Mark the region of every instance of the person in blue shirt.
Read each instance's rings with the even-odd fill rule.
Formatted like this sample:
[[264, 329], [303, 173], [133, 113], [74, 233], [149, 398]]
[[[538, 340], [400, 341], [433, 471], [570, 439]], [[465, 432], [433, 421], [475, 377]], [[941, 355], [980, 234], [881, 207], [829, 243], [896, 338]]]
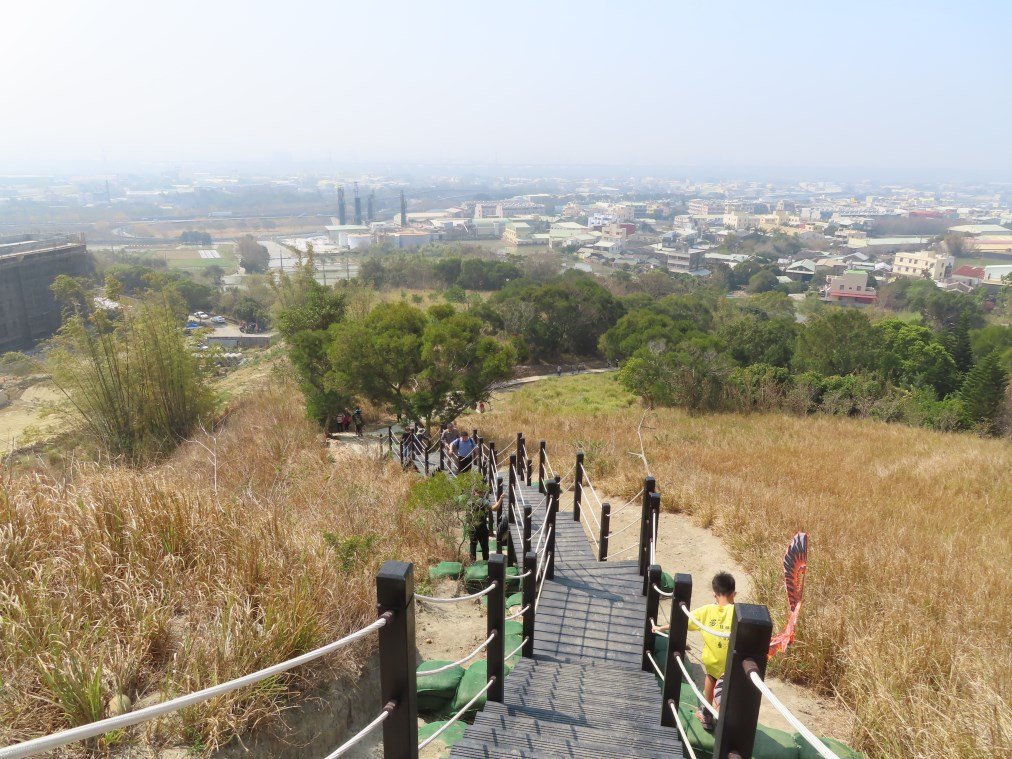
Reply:
[[451, 444], [451, 451], [457, 458], [458, 472], [466, 472], [470, 470], [476, 445], [474, 441], [470, 438], [469, 434], [466, 430], [461, 432], [460, 437]]

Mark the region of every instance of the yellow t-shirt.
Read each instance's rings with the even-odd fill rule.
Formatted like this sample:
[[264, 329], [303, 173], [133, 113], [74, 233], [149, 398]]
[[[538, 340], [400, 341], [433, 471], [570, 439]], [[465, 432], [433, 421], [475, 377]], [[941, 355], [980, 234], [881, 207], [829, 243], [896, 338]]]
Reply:
[[[706, 673], [715, 678], [721, 677], [724, 673], [728, 649], [729, 640], [710, 634], [705, 631], [701, 631], [704, 644], [701, 659]], [[708, 627], [730, 634], [734, 607], [733, 603], [723, 606], [715, 604], [709, 604], [691, 611], [692, 617]], [[688, 623], [688, 630], [700, 630], [699, 626], [690, 619]]]

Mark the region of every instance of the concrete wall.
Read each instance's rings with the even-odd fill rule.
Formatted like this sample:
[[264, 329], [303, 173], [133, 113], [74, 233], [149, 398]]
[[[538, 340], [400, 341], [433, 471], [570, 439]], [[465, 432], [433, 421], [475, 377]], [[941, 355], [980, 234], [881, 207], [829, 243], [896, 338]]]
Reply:
[[93, 268], [84, 243], [64, 243], [54, 247], [5, 253], [0, 250], [0, 353], [31, 347], [35, 342], [50, 337], [59, 328], [61, 321], [60, 307], [50, 288], [56, 277], [61, 274], [77, 277], [89, 274]]

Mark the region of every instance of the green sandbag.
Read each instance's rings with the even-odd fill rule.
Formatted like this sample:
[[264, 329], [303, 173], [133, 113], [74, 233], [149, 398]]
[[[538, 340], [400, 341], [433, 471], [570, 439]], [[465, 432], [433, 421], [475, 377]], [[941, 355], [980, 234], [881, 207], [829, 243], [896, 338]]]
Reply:
[[[425, 676], [416, 676], [416, 692], [420, 695], [429, 695], [440, 696], [446, 699], [453, 697], [459, 684], [465, 673], [464, 667], [455, 666], [433, 675]], [[451, 662], [443, 660], [432, 660], [424, 662], [417, 667], [417, 674], [449, 665]]]
[[683, 703], [678, 708], [679, 721], [680, 720], [698, 759], [711, 759], [714, 746], [714, 735], [705, 730], [695, 714], [697, 707]]
[[[450, 747], [463, 737], [467, 727], [466, 724], [457, 721], [439, 735], [435, 742], [442, 742], [446, 747]], [[447, 723], [444, 721], [435, 721], [427, 724], [418, 729], [418, 741], [420, 743], [431, 736]]]
[[464, 581], [469, 590], [476, 590], [485, 587], [488, 583], [488, 570], [487, 561], [477, 561], [468, 566], [464, 574]]
[[521, 606], [523, 603], [523, 594], [519, 592], [511, 594], [507, 597], [505, 603], [507, 608], [517, 606]]
[[519, 571], [517, 567], [506, 567], [506, 586], [508, 590], [516, 590], [520, 588], [521, 584], [521, 580], [519, 577]]
[[774, 728], [758, 725], [752, 755], [754, 759], [799, 759], [798, 748], [793, 734]]
[[[504, 637], [504, 655], [508, 654], [521, 645], [523, 639], [521, 635], [516, 635], [506, 634]], [[518, 658], [522, 655], [519, 652], [514, 655], [514, 659]]]
[[[826, 746], [838, 756], [842, 759], [863, 759], [863, 754], [851, 748], [839, 740], [823, 737], [821, 739]], [[799, 734], [795, 734], [794, 738], [799, 750], [798, 755], [798, 759], [820, 759], [820, 755], [815, 748], [811, 746], [807, 740]]]
[[[487, 685], [487, 662], [479, 661], [472, 664], [466, 671], [458, 687], [451, 706], [451, 712], [456, 713], [460, 710]], [[462, 717], [475, 713], [483, 708], [486, 700], [486, 694], [482, 694]]]
[[453, 562], [445, 561], [439, 563], [437, 566], [429, 568], [429, 578], [433, 580], [446, 578], [455, 579], [459, 579], [463, 570], [461, 562]]
[[452, 696], [446, 697], [435, 695], [419, 695], [417, 698], [417, 709], [419, 713], [437, 716], [442, 716], [448, 714]]
[[[507, 620], [504, 624], [504, 631], [505, 635], [509, 636], [513, 635], [522, 636], [523, 632], [523, 623], [518, 619], [516, 620]], [[507, 651], [510, 650], [507, 646]]]
[[669, 593], [674, 591], [674, 579], [672, 575], [666, 572], [662, 572], [659, 587], [664, 591]]

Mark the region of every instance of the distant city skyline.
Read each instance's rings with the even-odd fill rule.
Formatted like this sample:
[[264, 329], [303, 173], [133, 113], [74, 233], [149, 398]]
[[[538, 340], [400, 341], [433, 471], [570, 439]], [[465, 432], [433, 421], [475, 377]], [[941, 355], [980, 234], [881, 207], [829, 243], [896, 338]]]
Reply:
[[1008, 31], [1012, 26], [1012, 3], [974, 1], [817, 4], [790, 2], [747, 4], [516, 2], [507, 14], [491, 5], [453, 2], [338, 5], [300, 0], [285, 3], [180, 0], [170, 6], [108, 1], [41, 0], [4, 9], [9, 35], [0, 53], [4, 77], [0, 86], [0, 174], [143, 170], [182, 165], [330, 168], [355, 165], [545, 167], [750, 178], [828, 178], [909, 181], [1012, 181], [1012, 155], [1007, 136], [1012, 119], [1012, 90], [1002, 78], [1012, 67]]

